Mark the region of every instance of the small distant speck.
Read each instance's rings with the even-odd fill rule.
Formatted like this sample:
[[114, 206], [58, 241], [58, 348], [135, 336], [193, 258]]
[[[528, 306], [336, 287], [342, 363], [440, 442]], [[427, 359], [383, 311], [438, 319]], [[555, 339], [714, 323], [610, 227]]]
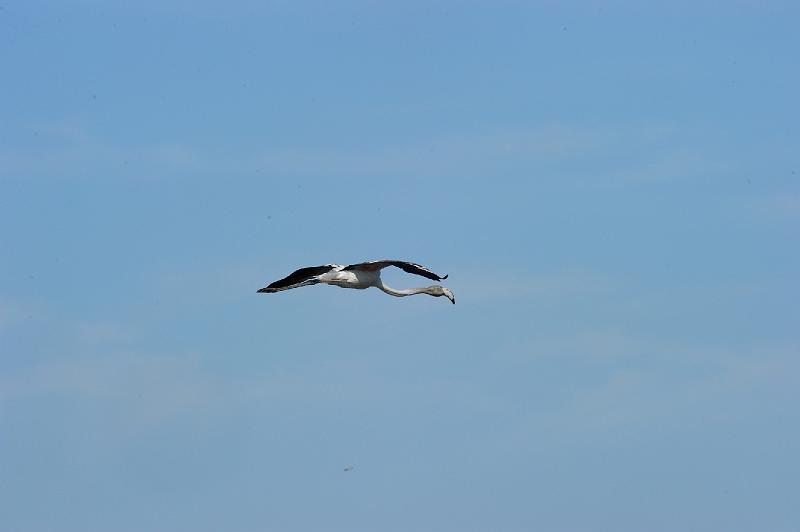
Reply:
[[91, 97], [94, 101], [95, 100], [97, 99], [97, 95], [96, 94], [92, 94]]
[[748, 185], [751, 184], [751, 179], [749, 178], [747, 179], [746, 180], [746, 181]]
[[345, 466], [344, 470], [345, 472], [349, 472], [353, 470], [354, 468], [354, 466], [350, 464], [349, 464]]
[[566, 25], [565, 27], [564, 25], [562, 28], [562, 31], [566, 31], [567, 29]]
[[267, 219], [268, 221], [272, 219], [271, 215], [266, 217], [268, 218]]

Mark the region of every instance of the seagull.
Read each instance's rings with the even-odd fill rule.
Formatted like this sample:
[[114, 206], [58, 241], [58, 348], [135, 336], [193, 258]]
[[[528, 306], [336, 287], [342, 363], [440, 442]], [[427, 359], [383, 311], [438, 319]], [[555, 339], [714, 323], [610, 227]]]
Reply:
[[449, 289], [440, 285], [435, 285], [419, 288], [412, 288], [399, 290], [386, 286], [382, 281], [380, 275], [381, 270], [392, 265], [406, 272], [422, 276], [437, 281], [445, 280], [447, 276], [442, 277], [434, 273], [425, 267], [414, 263], [396, 260], [378, 260], [348, 265], [328, 264], [320, 266], [300, 268], [284, 278], [274, 282], [267, 286], [256, 291], [260, 293], [270, 293], [322, 283], [346, 288], [361, 289], [375, 287], [392, 296], [403, 297], [418, 294], [426, 294], [436, 297], [445, 296], [455, 305], [455, 296]]

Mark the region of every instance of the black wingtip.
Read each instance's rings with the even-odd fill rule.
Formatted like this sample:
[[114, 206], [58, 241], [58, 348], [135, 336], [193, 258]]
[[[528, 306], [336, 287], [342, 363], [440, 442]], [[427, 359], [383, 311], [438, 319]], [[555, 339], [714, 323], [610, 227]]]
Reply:
[[444, 280], [448, 278], [448, 275], [444, 275], [446, 276], [441, 277], [441, 280]]
[[257, 293], [269, 293], [271, 290], [269, 288], [265, 287], [266, 288], [262, 288], [258, 290], [257, 289]]

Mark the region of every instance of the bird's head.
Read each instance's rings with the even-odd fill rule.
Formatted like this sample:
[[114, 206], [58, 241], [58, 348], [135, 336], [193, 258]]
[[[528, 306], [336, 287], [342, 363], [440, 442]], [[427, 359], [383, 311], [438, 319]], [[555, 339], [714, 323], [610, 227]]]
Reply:
[[447, 288], [440, 285], [435, 285], [428, 287], [429, 294], [437, 297], [445, 296], [455, 305], [455, 297], [452, 291]]

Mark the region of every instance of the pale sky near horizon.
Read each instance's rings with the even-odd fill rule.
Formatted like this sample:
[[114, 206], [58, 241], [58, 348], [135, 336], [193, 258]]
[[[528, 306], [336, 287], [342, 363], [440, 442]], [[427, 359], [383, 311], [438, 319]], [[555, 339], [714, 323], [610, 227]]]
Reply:
[[[0, 532], [512, 531], [591, 532], [789, 532], [799, 530], [800, 370], [800, 104], [800, 6], [791, 2], [449, 2], [344, 2], [1, 1], [0, 10]], [[414, 260], [444, 275], [458, 301], [319, 286], [265, 296], [255, 290], [301, 266], [383, 258]], [[430, 284], [421, 278], [387, 270], [386, 281], [399, 288]]]

